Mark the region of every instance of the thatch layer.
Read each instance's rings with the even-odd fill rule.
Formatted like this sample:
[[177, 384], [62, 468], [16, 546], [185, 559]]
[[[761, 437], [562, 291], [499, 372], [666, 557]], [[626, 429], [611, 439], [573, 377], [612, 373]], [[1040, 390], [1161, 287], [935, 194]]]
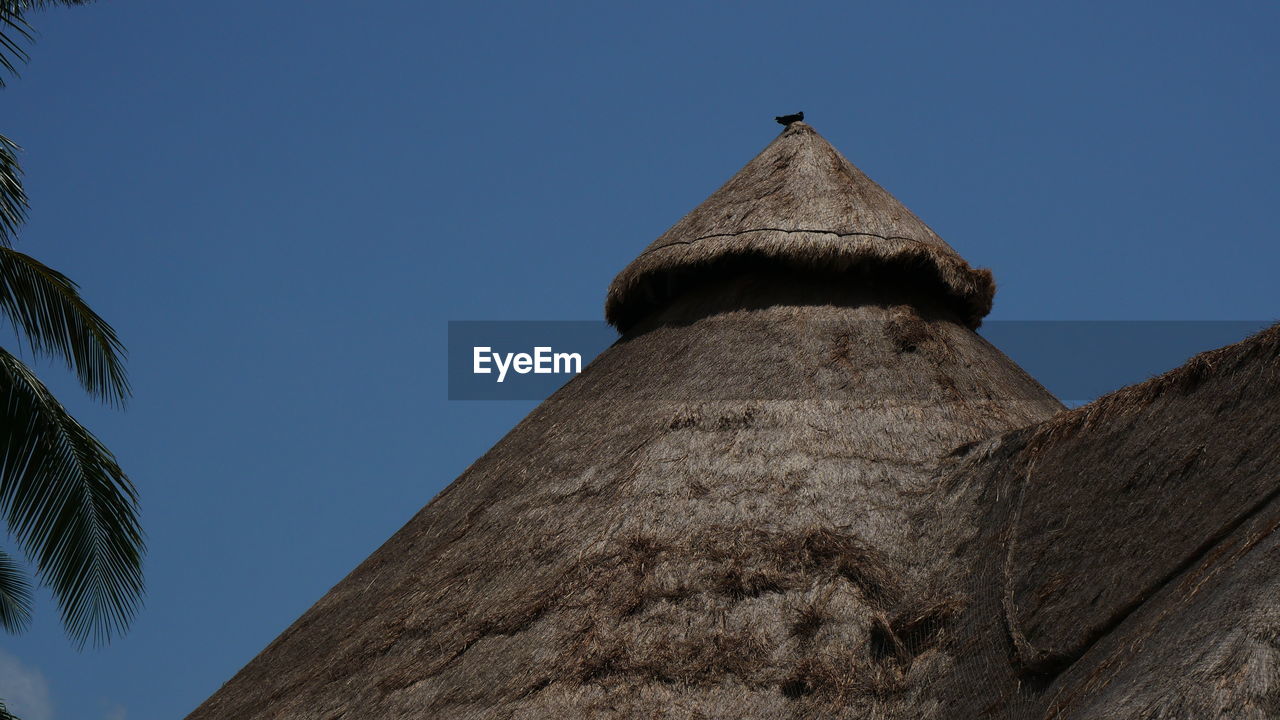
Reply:
[[704, 281], [722, 260], [748, 255], [763, 257], [792, 268], [842, 272], [855, 268], [870, 269], [874, 275], [887, 268], [936, 293], [971, 327], [977, 327], [991, 307], [995, 284], [989, 271], [971, 268], [951, 247], [893, 197], [854, 166], [812, 128], [799, 121], [792, 124], [720, 189], [655, 241], [613, 280], [606, 303], [606, 319], [624, 331], [686, 289]]
[[955, 535], [959, 564], [972, 569], [956, 583], [967, 588], [965, 612], [953, 625], [972, 647], [954, 669], [971, 683], [944, 687], [941, 698], [961, 717], [1150, 719], [1155, 718], [1270, 718], [1280, 716], [1280, 575], [1280, 407], [1280, 325], [1242, 343], [1199, 355], [1178, 369], [1037, 425], [972, 448], [952, 469], [941, 474], [933, 512], [973, 516], [972, 507], [986, 508], [972, 535]]
[[712, 198], [665, 235], [615, 280], [607, 312], [625, 336], [531, 414], [190, 716], [192, 720], [456, 718], [462, 720], [593, 718], [925, 719], [1260, 718], [1280, 716], [1280, 578], [1280, 327], [1071, 412], [970, 329], [990, 306], [990, 276], [969, 268], [941, 240], [801, 123], [796, 123]]
[[934, 687], [956, 662], [952, 626], [966, 602], [955, 584], [946, 526], [914, 526], [939, 458], [957, 446], [1042, 419], [1062, 409], [1055, 399], [941, 306], [896, 287], [851, 287], [840, 278], [755, 270], [689, 291], [605, 353], [536, 410], [191, 716], [193, 720], [273, 718], [779, 718], [945, 717]]

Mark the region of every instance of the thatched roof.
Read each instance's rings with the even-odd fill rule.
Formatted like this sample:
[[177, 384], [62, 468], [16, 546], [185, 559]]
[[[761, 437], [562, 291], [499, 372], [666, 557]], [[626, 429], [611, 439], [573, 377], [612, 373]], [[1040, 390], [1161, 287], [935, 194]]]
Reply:
[[[193, 714], [191, 718], [268, 718], [863, 717], [920, 718], [936, 710], [934, 683], [958, 660], [948, 648], [948, 627], [965, 601], [944, 579], [956, 572], [948, 547], [939, 543], [951, 526], [914, 527], [936, 466], [954, 448], [1047, 418], [1063, 406], [969, 327], [990, 302], [989, 276], [972, 270], [923, 225], [802, 124], [794, 124], [741, 175], [751, 192], [722, 191], [639, 258], [615, 285], [609, 307], [626, 335], [532, 413]], [[698, 281], [675, 287], [681, 237], [715, 266], [686, 265]], [[750, 227], [747, 197], [757, 197], [773, 229]], [[637, 293], [664, 272], [669, 293], [643, 302]], [[699, 229], [737, 228], [744, 253]], [[719, 204], [734, 223], [711, 220], [706, 208]]]
[[1269, 717], [1280, 708], [1277, 591], [1280, 513], [1280, 329], [1195, 360], [1182, 369], [1071, 412], [970, 328], [971, 315], [955, 295], [909, 279], [919, 266], [864, 263], [852, 283], [849, 268], [786, 262], [759, 253], [734, 256], [634, 315], [623, 338], [535, 410], [192, 714], [191, 720], [325, 719], [795, 718], [968, 719]]
[[1278, 325], [1242, 343], [1201, 354], [1178, 369], [1033, 426], [975, 446], [941, 473], [935, 512], [954, 512], [956, 508], [984, 508], [976, 532], [953, 539], [961, 565], [970, 569], [956, 583], [968, 588], [967, 610], [954, 627], [969, 639], [971, 650], [956, 670], [972, 682], [940, 697], [961, 717], [977, 717], [990, 708], [1000, 708], [999, 718], [1280, 718], [1280, 477], [1280, 329]]
[[[876, 275], [891, 271], [946, 299], [969, 327], [976, 327], [991, 308], [994, 286], [990, 271], [973, 268], [907, 208], [848, 161], [807, 123], [793, 122], [777, 138], [709, 198], [662, 235], [617, 276], [609, 290], [605, 317], [622, 331], [681, 291], [704, 280], [724, 260], [753, 255], [793, 267], [841, 272], [860, 269]], [[849, 282], [858, 282], [858, 276], [850, 273]]]
[[949, 623], [963, 605], [963, 597], [935, 577], [950, 577], [950, 554], [936, 539], [944, 528], [913, 527], [939, 458], [959, 446], [1046, 418], [1062, 405], [942, 306], [913, 296], [895, 284], [851, 286], [841, 277], [763, 268], [692, 289], [609, 350], [533, 412], [201, 707], [191, 718], [628, 718], [926, 717], [936, 705], [930, 684], [958, 661], [947, 647]]

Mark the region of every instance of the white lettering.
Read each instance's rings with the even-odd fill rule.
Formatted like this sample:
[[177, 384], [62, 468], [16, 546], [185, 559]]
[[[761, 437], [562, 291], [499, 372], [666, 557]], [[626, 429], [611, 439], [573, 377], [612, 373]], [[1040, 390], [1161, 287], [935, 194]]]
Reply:
[[491, 351], [491, 347], [480, 347], [478, 346], [473, 348], [473, 374], [488, 374], [492, 372], [490, 368], [482, 366], [486, 359], [485, 354]]
[[504, 381], [506, 373], [511, 366], [512, 358], [512, 354], [508, 353], [504, 355], [498, 353], [494, 353], [493, 358], [499, 372], [499, 376], [497, 380], [500, 383]]
[[473, 374], [492, 374], [496, 366], [498, 383], [504, 382], [508, 372], [512, 370], [520, 374], [576, 374], [581, 372], [582, 358], [579, 353], [555, 353], [550, 346], [536, 346], [532, 355], [528, 353], [500, 353], [487, 346], [474, 346], [473, 351]]
[[[580, 354], [576, 353], [555, 353], [553, 363], [553, 372], [558, 373], [572, 373], [576, 374], [581, 372], [581, 365], [582, 359]], [[561, 363], [563, 360], [563, 370]], [[572, 361], [572, 370], [570, 364]]]
[[534, 348], [534, 368], [533, 370], [535, 374], [549, 374], [553, 371], [548, 363], [551, 359], [551, 347], [539, 346]]

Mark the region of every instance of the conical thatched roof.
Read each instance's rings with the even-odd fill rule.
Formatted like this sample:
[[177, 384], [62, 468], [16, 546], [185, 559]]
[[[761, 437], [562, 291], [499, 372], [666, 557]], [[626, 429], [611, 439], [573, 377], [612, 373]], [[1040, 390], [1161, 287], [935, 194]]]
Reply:
[[[1275, 607], [1277, 429], [1277, 331], [1069, 413], [1038, 384], [972, 331], [973, 308], [947, 283], [920, 282], [922, 268], [968, 268], [931, 234], [912, 241], [930, 249], [919, 263], [898, 263], [879, 250], [846, 265], [808, 262], [805, 232], [793, 251], [727, 253], [712, 263], [641, 267], [650, 250], [616, 282], [609, 307], [625, 336], [535, 410], [189, 717], [253, 719], [874, 718], [882, 719], [1264, 717], [1277, 706]], [[760, 157], [790, 157], [776, 188], [817, 187], [806, 207], [844, 207], [842, 198], [878, 194], [874, 207], [901, 207], [859, 174], [835, 184], [826, 144], [805, 126], [793, 126]], [[878, 241], [928, 231], [905, 211], [880, 218]], [[783, 228], [790, 205], [760, 194], [766, 225]]]
[[[860, 174], [807, 126], [796, 124], [739, 175], [751, 192], [722, 190], [623, 273], [610, 295], [610, 316], [627, 331], [622, 339], [532, 413], [193, 714], [191, 718], [282, 718], [851, 717], [920, 718], [937, 710], [935, 685], [956, 662], [946, 630], [965, 602], [954, 586], [947, 525], [919, 527], [938, 460], [963, 445], [1047, 418], [1062, 409], [1058, 401], [969, 328], [990, 300], [990, 284], [888, 195]], [[698, 281], [676, 289], [670, 272], [696, 270]], [[681, 238], [715, 268], [676, 254]], [[709, 230], [744, 230], [738, 237], [703, 237]], [[720, 222], [707, 213], [714, 204], [727, 209]], [[667, 295], [652, 295], [662, 272]]]
[[727, 260], [745, 257], [761, 257], [794, 267], [839, 272], [857, 268], [879, 275], [904, 271], [909, 280], [946, 299], [968, 326], [976, 327], [991, 308], [994, 286], [990, 271], [974, 269], [915, 215], [846, 159], [808, 124], [795, 122], [709, 198], [650, 245], [613, 281], [606, 304], [606, 318], [622, 331], [676, 293], [704, 278], [710, 269]]

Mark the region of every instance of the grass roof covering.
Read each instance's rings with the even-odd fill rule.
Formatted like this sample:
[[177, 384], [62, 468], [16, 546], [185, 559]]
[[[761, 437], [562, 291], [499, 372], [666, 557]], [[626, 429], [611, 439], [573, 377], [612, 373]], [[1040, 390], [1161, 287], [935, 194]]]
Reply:
[[932, 515], [966, 514], [979, 520], [951, 540], [964, 574], [955, 580], [967, 602], [952, 628], [970, 647], [954, 670], [969, 683], [939, 686], [939, 699], [958, 717], [1146, 720], [1150, 718], [1280, 718], [1280, 478], [1280, 325], [1243, 342], [1199, 355], [1177, 369], [1032, 426], [966, 449], [940, 470]]
[[[901, 203], [854, 166], [809, 125], [796, 121], [717, 191], [655, 241], [616, 277], [608, 292], [605, 318], [624, 331], [675, 295], [700, 282], [724, 260], [746, 255], [761, 257], [795, 268], [834, 272], [869, 269], [875, 276], [888, 271], [919, 284], [951, 306], [965, 324], [976, 328], [991, 309], [995, 286], [989, 270], [971, 268], [952, 248]], [[848, 281], [858, 283], [858, 274], [849, 273]]]
[[937, 709], [934, 685], [957, 662], [951, 625], [966, 603], [954, 585], [948, 526], [916, 526], [938, 460], [956, 447], [1049, 417], [1062, 407], [1053, 397], [956, 318], [951, 308], [892, 283], [849, 284], [843, 277], [772, 268], [750, 270], [691, 289], [625, 337], [539, 407], [193, 714], [192, 719], [230, 718], [925, 717]]
[[[446, 718], [464, 720], [593, 718], [920, 719], [1266, 718], [1280, 716], [1280, 482], [1280, 328], [1202, 356], [1173, 372], [1070, 411], [971, 329], [990, 302], [990, 283], [804, 125], [795, 123], [747, 168], [622, 273], [610, 294], [610, 316], [624, 336], [536, 409], [193, 713], [190, 720]], [[762, 198], [770, 228], [754, 227], [750, 197]]]

